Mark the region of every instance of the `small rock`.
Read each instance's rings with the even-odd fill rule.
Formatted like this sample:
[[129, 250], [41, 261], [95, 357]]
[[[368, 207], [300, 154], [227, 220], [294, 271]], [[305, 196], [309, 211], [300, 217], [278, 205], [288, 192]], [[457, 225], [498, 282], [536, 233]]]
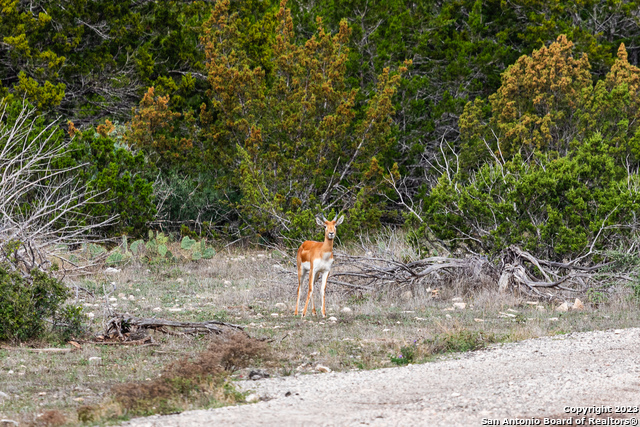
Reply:
[[461, 394], [456, 392], [453, 392], [451, 395], [451, 397], [457, 397], [461, 396]]
[[12, 374], [15, 372], [12, 370], [10, 370], [6, 373], [8, 374]]
[[556, 317], [552, 317], [554, 318], [550, 318], [547, 320], [552, 321], [557, 321], [560, 319]]
[[545, 307], [541, 305], [537, 305], [536, 308], [537, 310], [542, 312], [546, 312], [546, 308]]
[[102, 363], [102, 359], [101, 357], [93, 356], [95, 357], [90, 357], [88, 360], [89, 364], [98, 365]]
[[86, 316], [91, 319], [95, 317], [95, 314], [93, 312], [89, 312], [85, 314], [87, 315]]
[[452, 318], [452, 316], [451, 315], [447, 313], [445, 316], [447, 318]]
[[249, 379], [256, 381], [261, 379], [270, 377], [271, 376], [267, 373], [259, 370], [254, 370], [256, 371], [251, 371], [249, 374]]
[[585, 309], [585, 307], [583, 303], [577, 298], [576, 298], [574, 303], [572, 307], [573, 310], [578, 310], [580, 311]]
[[176, 281], [179, 283], [184, 283], [184, 279], [180, 278], [179, 277]]
[[464, 300], [460, 297], [455, 297], [450, 301], [457, 302], [461, 302]]
[[286, 304], [281, 302], [275, 304], [275, 307], [279, 309], [286, 309]]
[[388, 332], [391, 330], [389, 329], [383, 329], [382, 333], [383, 332]]
[[39, 392], [38, 395], [41, 396], [46, 396], [47, 394], [47, 392]]
[[129, 295], [128, 300], [133, 301], [135, 300], [135, 296], [131, 295]]
[[152, 309], [152, 311], [157, 312], [163, 311], [162, 310], [162, 308], [160, 307], [156, 307]]
[[352, 313], [352, 309], [348, 307], [343, 307], [341, 310], [341, 312], [345, 314], [349, 314]]
[[109, 300], [109, 302], [114, 303], [112, 302], [117, 302], [117, 298], [113, 297], [110, 297]]
[[178, 308], [174, 307], [175, 308], [168, 308], [167, 310], [170, 312], [181, 312], [182, 310], [182, 308]]
[[260, 399], [256, 393], [252, 393], [245, 398], [245, 401], [248, 403], [254, 403], [259, 401]]
[[474, 321], [477, 322], [484, 322], [484, 319], [474, 318]]
[[223, 283], [225, 285], [231, 285], [231, 281], [227, 280], [224, 280]]
[[338, 319], [336, 317], [332, 316], [327, 319], [332, 322], [336, 322]]
[[122, 270], [111, 267], [109, 267], [104, 270], [104, 274], [109, 275], [114, 275], [120, 273], [121, 271]]
[[331, 372], [331, 369], [328, 367], [319, 364], [315, 367], [315, 371], [316, 370], [323, 373], [327, 373]]
[[84, 398], [80, 397], [72, 399], [77, 402], [83, 402], [84, 400]]
[[453, 305], [455, 309], [464, 310], [466, 307], [466, 303], [461, 302], [457, 302], [453, 304]]
[[0, 399], [8, 399], [10, 396], [9, 395], [5, 393], [0, 391]]
[[271, 313], [271, 317], [279, 317], [279, 314], [277, 313]]
[[555, 309], [556, 312], [566, 312], [569, 310], [569, 306], [568, 306], [567, 302], [564, 302]]
[[119, 293], [118, 296], [118, 298], [122, 299], [126, 299], [126, 295], [123, 293]]
[[263, 254], [258, 254], [257, 256], [258, 258], [262, 258], [266, 256]]

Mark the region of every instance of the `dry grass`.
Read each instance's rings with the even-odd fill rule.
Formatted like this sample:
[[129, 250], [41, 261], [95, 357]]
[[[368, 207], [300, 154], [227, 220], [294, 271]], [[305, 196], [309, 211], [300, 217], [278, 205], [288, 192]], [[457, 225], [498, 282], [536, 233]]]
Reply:
[[[547, 303], [529, 304], [527, 297], [496, 293], [495, 285], [482, 282], [469, 282], [468, 277], [433, 279], [420, 285], [399, 289], [390, 286], [375, 292], [362, 292], [331, 285], [327, 289], [327, 319], [312, 316], [302, 319], [293, 315], [297, 285], [292, 256], [285, 258], [277, 251], [220, 252], [213, 259], [172, 266], [131, 265], [115, 276], [94, 275], [76, 283], [92, 292], [95, 297], [79, 291], [79, 303], [84, 304], [86, 313], [93, 313], [92, 327], [95, 332], [102, 330], [105, 311], [128, 312], [139, 317], [156, 317], [186, 321], [220, 320], [243, 325], [250, 336], [269, 340], [270, 357], [266, 358], [248, 350], [239, 358], [224, 350], [225, 344], [216, 337], [175, 336], [153, 331], [153, 337], [161, 346], [136, 348], [84, 344], [81, 350], [63, 354], [40, 354], [21, 349], [0, 349], [0, 390], [11, 397], [0, 401], [0, 417], [32, 422], [50, 410], [57, 410], [70, 425], [82, 420], [111, 419], [152, 412], [168, 412], [233, 403], [241, 399], [230, 385], [232, 380], [245, 379], [251, 369], [261, 369], [274, 376], [315, 372], [315, 365], [321, 364], [336, 370], [372, 369], [394, 365], [393, 359], [409, 350], [413, 352], [413, 363], [425, 362], [444, 352], [476, 349], [491, 343], [595, 329], [620, 328], [636, 325], [640, 311], [637, 304], [621, 293], [604, 302], [583, 298], [587, 310], [557, 314]], [[388, 233], [342, 249], [353, 254], [402, 257], [405, 261], [417, 257], [398, 235]], [[463, 298], [465, 309], [454, 309], [452, 298]], [[202, 393], [191, 394], [180, 391], [196, 384]], [[435, 299], [428, 288], [439, 290]], [[219, 375], [221, 365], [227, 368], [223, 375]], [[341, 268], [338, 256], [335, 270]]]

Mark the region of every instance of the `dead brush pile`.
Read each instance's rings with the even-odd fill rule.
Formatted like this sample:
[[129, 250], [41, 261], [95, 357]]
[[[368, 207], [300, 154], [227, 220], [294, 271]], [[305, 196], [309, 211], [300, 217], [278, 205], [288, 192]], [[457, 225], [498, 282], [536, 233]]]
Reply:
[[243, 394], [237, 392], [231, 383], [229, 375], [235, 370], [246, 367], [267, 355], [267, 343], [250, 337], [244, 333], [237, 332], [232, 334], [216, 335], [207, 350], [193, 358], [185, 357], [166, 366], [159, 377], [151, 381], [126, 383], [114, 386], [111, 390], [113, 402], [102, 407], [83, 407], [78, 410], [78, 418], [82, 421], [95, 421], [102, 418], [111, 418], [115, 416], [144, 416], [154, 414], [166, 414], [180, 412], [198, 406], [217, 406], [236, 403], [244, 399]]

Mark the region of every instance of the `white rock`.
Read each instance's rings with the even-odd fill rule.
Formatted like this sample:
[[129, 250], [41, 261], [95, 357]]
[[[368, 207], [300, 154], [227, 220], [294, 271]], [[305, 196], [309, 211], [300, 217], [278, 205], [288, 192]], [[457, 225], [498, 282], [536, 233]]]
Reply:
[[152, 309], [152, 311], [157, 312], [163, 311], [162, 310], [162, 308], [158, 307], [156, 307]]
[[537, 305], [536, 308], [537, 310], [542, 312], [546, 312], [546, 308], [545, 307], [541, 305]]
[[555, 309], [556, 312], [566, 312], [569, 310], [569, 306], [568, 306], [567, 302], [564, 302]]
[[453, 317], [449, 314], [446, 314], [445, 317], [447, 318], [451, 318]]
[[547, 320], [552, 321], [557, 321], [560, 319], [556, 317], [552, 317], [554, 318], [550, 318]]
[[277, 313], [271, 313], [271, 317], [279, 317], [279, 314]]
[[112, 302], [117, 302], [117, 298], [113, 297], [110, 297], [109, 300], [109, 302], [114, 303]]
[[451, 397], [457, 397], [461, 396], [461, 394], [456, 392], [453, 392], [451, 395]]
[[457, 302], [453, 304], [453, 305], [455, 309], [464, 310], [466, 307], [466, 303], [461, 302]]
[[461, 302], [464, 300], [460, 297], [455, 297], [450, 301], [457, 302]]
[[131, 295], [129, 295], [128, 300], [133, 301], [135, 300], [135, 296]]
[[0, 399], [8, 399], [10, 396], [9, 395], [5, 393], [0, 391]]
[[120, 273], [121, 271], [122, 270], [111, 267], [109, 267], [104, 270], [104, 274], [110, 275], [114, 275]]
[[95, 314], [92, 312], [88, 312], [86, 315], [87, 317], [91, 319], [95, 317]]
[[383, 332], [388, 332], [391, 330], [389, 329], [383, 329], [382, 333]]
[[353, 312], [352, 311], [351, 308], [347, 307], [343, 307], [341, 310], [341, 312], [345, 314], [349, 314]]
[[102, 359], [101, 357], [93, 356], [95, 357], [90, 357], [88, 360], [89, 364], [98, 365], [102, 363]]
[[167, 310], [170, 312], [181, 312], [182, 310], [182, 308], [175, 307], [173, 308], [168, 308]]
[[230, 285], [231, 283], [232, 282], [228, 280], [224, 280], [223, 283], [225, 285]]
[[179, 283], [184, 283], [184, 279], [180, 278], [178, 278], [177, 281]]
[[251, 393], [253, 394], [249, 394], [245, 399], [246, 402], [248, 403], [252, 403], [257, 402], [260, 400], [258, 395], [255, 393]]
[[331, 372], [331, 369], [328, 367], [319, 364], [315, 367], [315, 371], [316, 370], [320, 372], [327, 373]]
[[336, 322], [338, 319], [336, 317], [332, 316], [327, 319], [332, 322]]
[[286, 304], [281, 302], [275, 304], [275, 307], [279, 309], [286, 309]]
[[258, 254], [257, 257], [262, 258], [266, 256], [263, 254]]

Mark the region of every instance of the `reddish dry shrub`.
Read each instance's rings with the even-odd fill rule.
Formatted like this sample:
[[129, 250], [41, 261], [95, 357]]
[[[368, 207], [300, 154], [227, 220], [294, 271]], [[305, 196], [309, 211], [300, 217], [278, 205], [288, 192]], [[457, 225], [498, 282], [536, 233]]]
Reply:
[[36, 419], [33, 423], [30, 423], [31, 426], [36, 427], [57, 427], [61, 426], [65, 424], [67, 420], [64, 414], [58, 410], [48, 410], [43, 413], [39, 416]]
[[238, 332], [233, 334], [215, 337], [212, 341], [207, 350], [201, 353], [194, 359], [186, 357], [169, 364], [163, 371], [161, 377], [142, 383], [128, 383], [115, 386], [111, 389], [115, 400], [128, 410], [140, 413], [171, 412], [172, 402], [186, 397], [208, 387], [209, 384], [223, 385], [227, 374], [239, 368], [248, 366], [251, 360], [266, 354], [267, 348], [266, 343], [250, 337], [244, 333]]

